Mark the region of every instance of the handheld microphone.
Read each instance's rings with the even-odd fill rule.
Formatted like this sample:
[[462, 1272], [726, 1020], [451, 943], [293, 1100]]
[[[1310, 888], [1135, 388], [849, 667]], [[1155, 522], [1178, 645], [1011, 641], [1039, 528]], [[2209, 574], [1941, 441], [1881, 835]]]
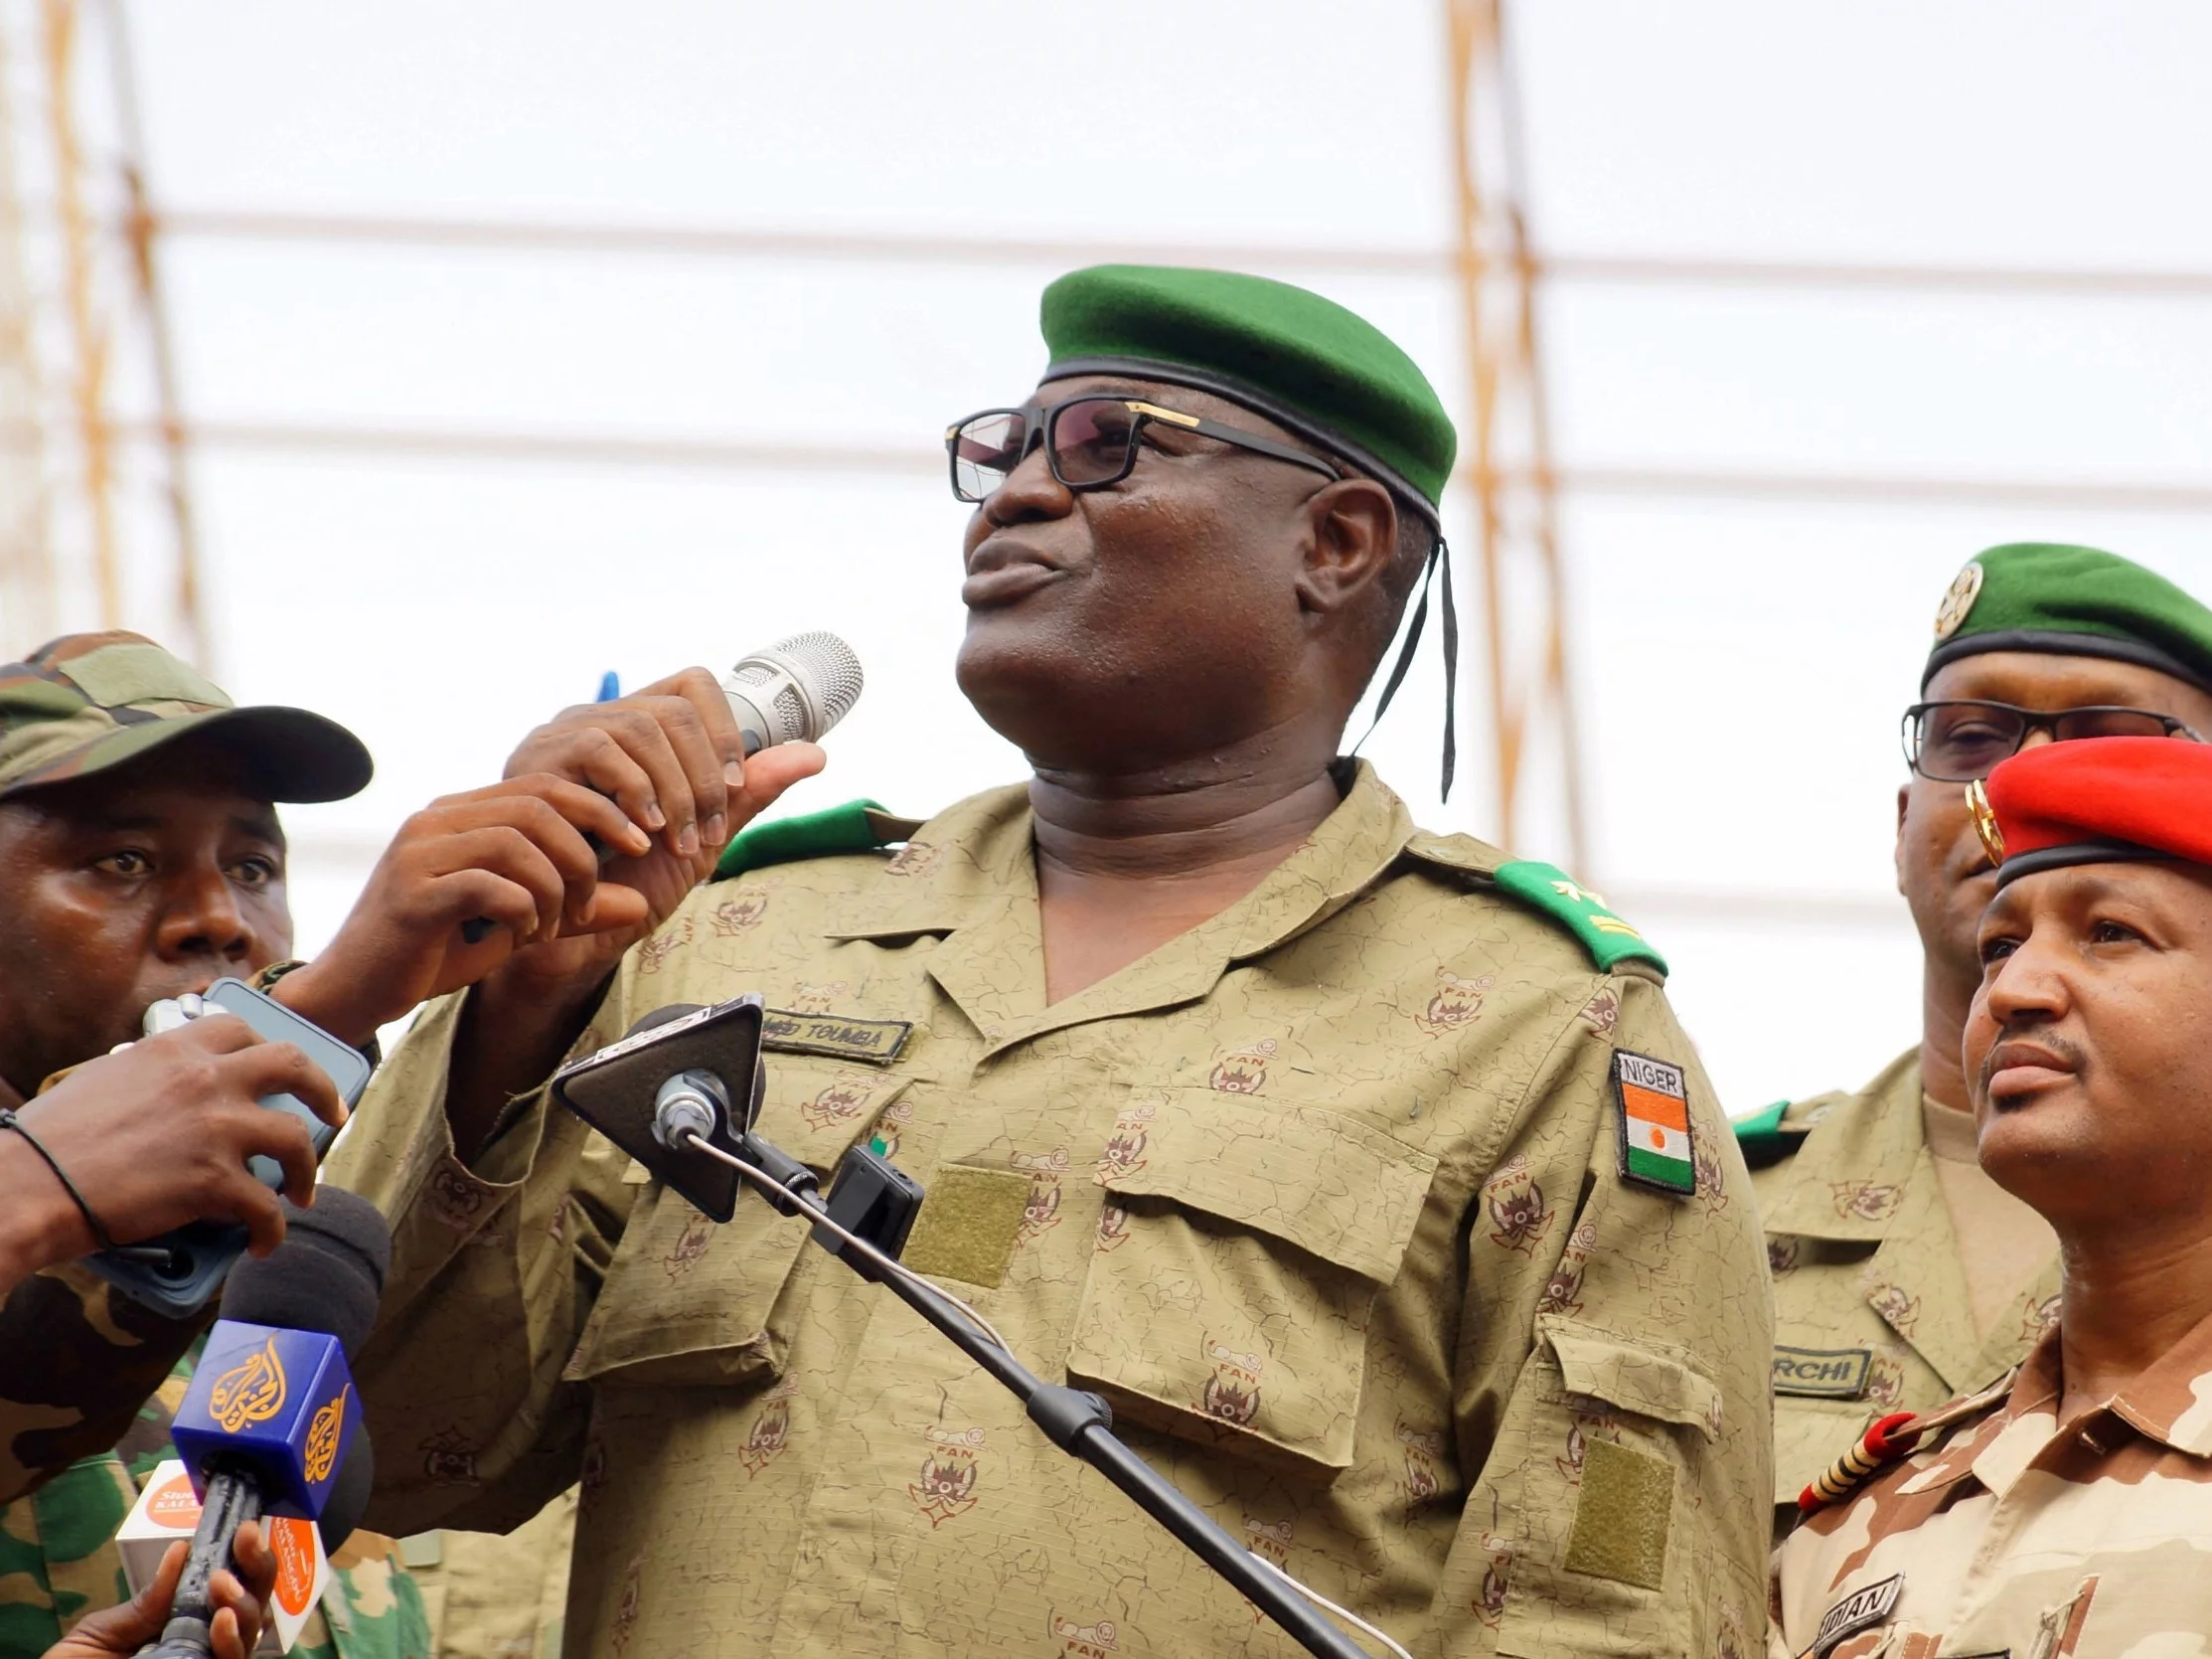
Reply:
[[[232, 1272], [201, 1362], [175, 1417], [172, 1437], [204, 1508], [155, 1659], [190, 1659], [211, 1654], [212, 1574], [230, 1563], [237, 1527], [265, 1516], [322, 1520], [339, 1498], [363, 1504], [373, 1475], [347, 1361], [372, 1329], [390, 1261], [390, 1234], [375, 1206], [352, 1194], [325, 1186], [309, 1211], [286, 1205], [287, 1239], [267, 1259], [241, 1261]], [[360, 1511], [332, 1519], [350, 1530]]]
[[723, 1223], [733, 1216], [741, 1182], [733, 1169], [691, 1148], [690, 1134], [735, 1156], [750, 1129], [766, 1085], [759, 1056], [764, 1006], [758, 994], [748, 994], [710, 1008], [678, 1004], [649, 1013], [620, 1041], [564, 1068], [552, 1079], [554, 1097], [707, 1216]]
[[[720, 683], [741, 735], [746, 758], [766, 747], [797, 741], [818, 742], [851, 712], [865, 687], [861, 662], [849, 644], [832, 631], [814, 630], [792, 635], [741, 657]], [[495, 925], [491, 918], [478, 915], [460, 924], [465, 943], [481, 943]], [[603, 867], [617, 855], [594, 835], [586, 836]]]
[[764, 747], [796, 741], [817, 742], [851, 713], [865, 686], [859, 656], [834, 632], [815, 630], [792, 635], [740, 659], [720, 684], [742, 734], [747, 757]]

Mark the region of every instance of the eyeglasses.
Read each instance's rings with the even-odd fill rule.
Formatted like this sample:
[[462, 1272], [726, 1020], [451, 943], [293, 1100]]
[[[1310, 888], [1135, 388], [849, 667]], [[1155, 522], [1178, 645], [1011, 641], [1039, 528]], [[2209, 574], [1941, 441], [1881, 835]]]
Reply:
[[963, 502], [980, 503], [996, 490], [1041, 440], [1052, 476], [1070, 492], [1103, 488], [1126, 478], [1134, 468], [1146, 426], [1158, 422], [1321, 472], [1335, 481], [1345, 474], [1329, 462], [1268, 437], [1145, 402], [1106, 395], [1088, 395], [1053, 404], [982, 411], [957, 422], [945, 431], [953, 493]]
[[1935, 781], [1968, 782], [1985, 778], [1999, 762], [2019, 751], [2030, 731], [2047, 731], [2055, 742], [2115, 737], [2167, 737], [2202, 743], [2202, 737], [2180, 720], [2149, 711], [2119, 706], [2091, 706], [2042, 713], [1996, 702], [1945, 701], [1917, 704], [1905, 710], [1901, 733], [1908, 765], [1919, 775]]

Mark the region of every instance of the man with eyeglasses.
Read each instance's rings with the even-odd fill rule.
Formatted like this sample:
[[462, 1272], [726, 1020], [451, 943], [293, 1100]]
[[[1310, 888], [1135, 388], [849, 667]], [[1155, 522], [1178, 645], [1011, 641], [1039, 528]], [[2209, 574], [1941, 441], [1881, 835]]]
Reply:
[[[1751, 1652], [1764, 1606], [1770, 1324], [1746, 1172], [1665, 995], [1657, 951], [1561, 871], [1426, 832], [1341, 738], [1438, 547], [1456, 434], [1416, 365], [1372, 326], [1315, 293], [1232, 273], [1109, 265], [1061, 278], [1042, 301], [1049, 365], [1030, 401], [958, 420], [948, 434], [954, 490], [968, 504], [959, 684], [987, 723], [1025, 749], [1034, 775], [911, 823], [868, 806], [610, 865], [597, 886], [652, 894], [650, 922], [625, 936], [531, 943], [471, 995], [431, 1007], [378, 1081], [337, 1170], [395, 1218], [395, 1265], [381, 1326], [353, 1367], [384, 1459], [373, 1525], [498, 1524], [581, 1475], [569, 1651], [660, 1655], [1289, 1654], [1292, 1643], [1099, 1478], [1061, 1453], [967, 1360], [751, 1196], [718, 1228], [646, 1175], [595, 1180], [589, 1135], [544, 1089], [561, 1056], [607, 1045], [652, 1009], [760, 992], [772, 1008], [760, 1132], [825, 1175], [871, 1141], [926, 1189], [903, 1260], [973, 1303], [1039, 1373], [1107, 1397], [1120, 1431], [1242, 1543], [1423, 1654]], [[511, 765], [552, 772], [652, 738], [616, 703], [574, 711], [530, 738]], [[583, 1214], [618, 1244], [602, 1284], [580, 1285], [558, 1239]]]
[[1791, 1523], [1802, 1488], [1872, 1420], [1886, 1412], [1925, 1410], [2019, 1362], [2055, 1315], [2060, 1272], [2050, 1226], [1981, 1171], [1961, 1064], [1961, 1033], [1981, 974], [1975, 933], [1996, 881], [1968, 807], [1966, 786], [2023, 747], [2104, 736], [2196, 741], [2212, 728], [2212, 611], [2163, 578], [2113, 554], [2080, 547], [2023, 543], [1990, 549], [1966, 566], [1942, 598], [1919, 701], [1903, 717], [1909, 776], [1898, 792], [1897, 876], [1924, 946], [1921, 1040], [1860, 1090], [1781, 1104], [1737, 1123], [1759, 1201], [1775, 1285], [1776, 1499], [1778, 1528]]

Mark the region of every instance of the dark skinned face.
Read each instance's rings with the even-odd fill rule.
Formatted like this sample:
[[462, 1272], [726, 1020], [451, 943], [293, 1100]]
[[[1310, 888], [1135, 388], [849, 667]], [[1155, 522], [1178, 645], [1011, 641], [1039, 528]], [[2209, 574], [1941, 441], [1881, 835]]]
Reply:
[[244, 977], [289, 953], [292, 931], [284, 883], [285, 847], [274, 809], [240, 783], [240, 769], [220, 751], [183, 743], [122, 767], [0, 801], [0, 1077], [28, 1095], [51, 1074], [139, 1037], [143, 1011], [155, 1000], [201, 989], [227, 974]]
[[2212, 1207], [2212, 873], [2199, 866], [2121, 863], [2072, 867], [2019, 878], [1998, 895], [1977, 929], [1986, 969], [1966, 1027], [1963, 1061], [1977, 1121], [1979, 1162], [1997, 1182], [2051, 1219], [2061, 1232], [2146, 1220], [2158, 1226]]
[[[1967, 810], [1963, 783], [1930, 781], [1915, 774], [1900, 789], [1896, 867], [1899, 890], [1910, 906], [1927, 957], [1956, 987], [1962, 1002], [1981, 977], [1975, 931], [1995, 890], [1994, 877]], [[2212, 738], [2212, 697], [2185, 682], [2149, 668], [2098, 658], [2023, 652], [1989, 652], [1963, 658], [1940, 669], [1919, 701], [1987, 700], [2046, 713], [2090, 705], [2139, 708], [2180, 720], [2198, 732]], [[2048, 733], [2030, 732], [2029, 747], [2051, 742]]]
[[[1361, 478], [1333, 483], [1319, 473], [1155, 422], [1131, 476], [1108, 488], [1072, 493], [1053, 480], [1041, 445], [974, 512], [965, 535], [967, 631], [957, 664], [960, 686], [987, 722], [1041, 766], [1116, 774], [1174, 763], [1259, 738], [1329, 757], [1368, 668], [1364, 606], [1373, 602], [1396, 546], [1396, 513], [1384, 488]], [[1304, 441], [1236, 404], [1186, 389], [1120, 378], [1084, 377], [1046, 383], [1035, 396], [1045, 403], [1092, 391], [1135, 397], [1308, 448]]]

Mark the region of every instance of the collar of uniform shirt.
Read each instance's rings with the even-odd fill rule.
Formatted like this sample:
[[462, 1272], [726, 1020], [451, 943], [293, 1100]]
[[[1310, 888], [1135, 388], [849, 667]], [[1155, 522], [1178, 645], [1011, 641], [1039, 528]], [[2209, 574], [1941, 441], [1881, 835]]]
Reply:
[[[1028, 830], [1025, 785], [1012, 785], [969, 802], [968, 812], [940, 815], [917, 831], [908, 848], [943, 849], [951, 856], [907, 858], [912, 873], [885, 884], [827, 936], [838, 939], [875, 939], [954, 931], [998, 914], [1011, 902], [1035, 899], [1033, 840]], [[1241, 919], [1236, 938], [1224, 942], [1224, 959], [1237, 960], [1261, 955], [1329, 916], [1369, 887], [1392, 865], [1416, 830], [1407, 809], [1365, 760], [1358, 760], [1344, 798], [1308, 840], [1230, 911]], [[1013, 810], [1021, 814], [1023, 834], [975, 840], [974, 829]], [[899, 870], [895, 856], [885, 874]]]

